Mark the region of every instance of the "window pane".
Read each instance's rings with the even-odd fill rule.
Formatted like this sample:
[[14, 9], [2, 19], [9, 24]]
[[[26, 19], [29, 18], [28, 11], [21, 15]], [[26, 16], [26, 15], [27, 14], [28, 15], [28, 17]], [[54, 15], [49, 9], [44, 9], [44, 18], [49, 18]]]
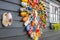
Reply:
[[59, 21], [59, 9], [58, 11], [59, 7], [57, 7], [51, 4], [50, 7], [50, 22], [53, 23], [58, 23]]

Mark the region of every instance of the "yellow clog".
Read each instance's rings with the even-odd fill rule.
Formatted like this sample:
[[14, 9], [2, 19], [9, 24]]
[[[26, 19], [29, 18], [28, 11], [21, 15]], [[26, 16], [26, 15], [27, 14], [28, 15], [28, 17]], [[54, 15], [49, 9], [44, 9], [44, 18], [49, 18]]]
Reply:
[[25, 17], [26, 15], [27, 17], [27, 12], [21, 12], [21, 14], [20, 12], [21, 16]]
[[38, 36], [36, 34], [34, 37], [34, 40], [38, 40]]
[[28, 0], [22, 0], [22, 2], [28, 2]]

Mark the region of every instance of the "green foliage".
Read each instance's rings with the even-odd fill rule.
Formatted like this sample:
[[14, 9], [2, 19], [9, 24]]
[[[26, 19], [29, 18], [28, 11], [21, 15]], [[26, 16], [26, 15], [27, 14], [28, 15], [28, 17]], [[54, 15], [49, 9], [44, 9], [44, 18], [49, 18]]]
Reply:
[[54, 30], [60, 30], [60, 23], [53, 23], [52, 26]]

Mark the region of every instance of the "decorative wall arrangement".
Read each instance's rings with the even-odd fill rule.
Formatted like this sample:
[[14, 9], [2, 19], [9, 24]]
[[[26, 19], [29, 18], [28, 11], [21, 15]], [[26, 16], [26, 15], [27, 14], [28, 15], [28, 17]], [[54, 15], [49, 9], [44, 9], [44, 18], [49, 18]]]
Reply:
[[34, 40], [38, 40], [39, 38], [40, 37], [41, 37], [42, 32], [43, 34], [42, 29], [43, 31], [46, 27], [46, 18], [47, 16], [45, 11], [46, 9], [44, 5], [44, 1], [42, 0], [39, 2], [39, 0], [22, 0], [21, 4], [22, 8], [21, 6], [20, 11], [22, 13], [20, 13], [23, 18], [22, 19], [23, 23], [24, 21], [24, 25], [26, 29], [27, 33], [29, 36], [30, 37]]

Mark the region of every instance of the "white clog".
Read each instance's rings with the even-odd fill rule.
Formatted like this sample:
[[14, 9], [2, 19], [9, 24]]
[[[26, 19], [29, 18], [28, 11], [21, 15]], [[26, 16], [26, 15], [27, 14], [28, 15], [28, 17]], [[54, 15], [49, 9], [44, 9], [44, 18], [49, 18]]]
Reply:
[[20, 11], [26, 11], [26, 8], [22, 8], [21, 6]]
[[21, 2], [21, 5], [24, 7], [28, 6], [27, 5], [27, 3], [25, 2]]
[[12, 17], [11, 13], [7, 13], [6, 11], [3, 15], [2, 24], [6, 27], [12, 24]]
[[13, 20], [12, 19], [12, 15], [9, 11], [8, 15], [9, 25], [11, 25]]
[[29, 19], [23, 24], [26, 26], [30, 23]]

